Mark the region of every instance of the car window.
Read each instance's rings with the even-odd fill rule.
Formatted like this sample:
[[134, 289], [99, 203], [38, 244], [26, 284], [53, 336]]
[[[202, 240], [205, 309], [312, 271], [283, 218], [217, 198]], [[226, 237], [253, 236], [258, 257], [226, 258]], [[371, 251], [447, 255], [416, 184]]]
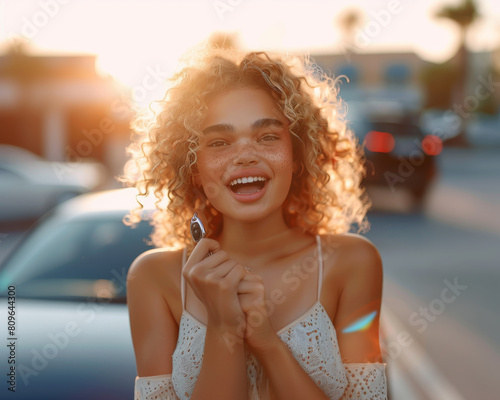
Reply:
[[134, 229], [124, 225], [119, 217], [113, 218], [109, 217], [74, 221], [62, 224], [52, 220], [48, 220], [33, 231], [7, 261], [0, 273], [0, 280], [3, 289], [10, 285], [16, 285], [18, 297], [56, 298], [107, 297], [114, 299], [124, 299], [126, 288], [126, 274], [131, 263], [141, 253], [151, 248], [145, 242], [151, 231], [151, 226], [144, 220]]
[[406, 136], [413, 137], [422, 135], [421, 131], [418, 126], [409, 123], [389, 122], [373, 122], [371, 128], [375, 131], [383, 132], [387, 132], [395, 136]]

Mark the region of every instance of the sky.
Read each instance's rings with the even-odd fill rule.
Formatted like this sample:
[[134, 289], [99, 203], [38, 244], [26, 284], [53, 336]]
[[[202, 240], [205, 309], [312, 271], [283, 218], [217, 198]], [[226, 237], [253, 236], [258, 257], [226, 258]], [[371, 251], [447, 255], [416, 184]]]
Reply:
[[[440, 62], [447, 60], [455, 53], [458, 45], [458, 30], [452, 23], [432, 16], [444, 4], [457, 4], [458, 0], [273, 0], [39, 0], [0, 0], [0, 54], [16, 36], [30, 41], [30, 52], [37, 54], [98, 54], [97, 64], [100, 71], [110, 74], [130, 87], [140, 85], [147, 75], [154, 77], [167, 75], [175, 69], [178, 57], [188, 48], [201, 42], [213, 31], [237, 32], [240, 46], [247, 48], [289, 51], [304, 51], [313, 54], [345, 51], [346, 47], [337, 22], [341, 13], [354, 7], [363, 12], [364, 20], [357, 30], [353, 50], [357, 52], [384, 52], [413, 51], [426, 60]], [[481, 18], [472, 28], [466, 40], [471, 51], [484, 51], [500, 47], [500, 0], [478, 0]]]

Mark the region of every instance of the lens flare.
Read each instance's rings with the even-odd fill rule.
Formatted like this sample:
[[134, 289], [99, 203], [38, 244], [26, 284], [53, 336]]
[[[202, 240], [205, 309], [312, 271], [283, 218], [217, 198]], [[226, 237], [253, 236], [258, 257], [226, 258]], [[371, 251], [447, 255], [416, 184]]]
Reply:
[[368, 329], [377, 314], [377, 311], [373, 311], [373, 312], [359, 319], [347, 327], [341, 332], [346, 333], [348, 333], [358, 331], [362, 331]]

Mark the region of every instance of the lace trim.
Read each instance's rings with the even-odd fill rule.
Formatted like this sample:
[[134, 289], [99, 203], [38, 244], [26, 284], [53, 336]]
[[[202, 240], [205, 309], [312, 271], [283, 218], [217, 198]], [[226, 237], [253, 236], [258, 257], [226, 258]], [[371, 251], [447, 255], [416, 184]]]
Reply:
[[166, 375], [161, 375], [146, 377], [136, 377], [134, 392], [134, 400], [178, 400], [172, 384], [172, 377], [171, 373]]
[[342, 397], [342, 399], [375, 400], [387, 400], [387, 385], [385, 371], [386, 363], [345, 363], [344, 365], [347, 374], [348, 384]]
[[[387, 400], [387, 385], [385, 371], [386, 363], [346, 363], [344, 366], [347, 373], [348, 386], [345, 389], [342, 399], [372, 400]], [[134, 400], [178, 400], [172, 384], [172, 374], [147, 377], [136, 377], [135, 384], [135, 390]], [[267, 379], [263, 376], [262, 371], [252, 370], [255, 366], [255, 358], [250, 362], [249, 375], [256, 379], [262, 385], [251, 385], [249, 389], [249, 399], [261, 399], [269, 389]], [[258, 386], [267, 388], [263, 393], [258, 390]], [[332, 398], [338, 398], [333, 394], [329, 394]], [[188, 393], [184, 394], [189, 397]]]
[[281, 339], [287, 346], [294, 357], [301, 366], [330, 399], [338, 400], [342, 397], [344, 390], [348, 384], [345, 371], [342, 363], [335, 329], [328, 316], [326, 311], [319, 301], [309, 317], [299, 322], [290, 329], [279, 335]]

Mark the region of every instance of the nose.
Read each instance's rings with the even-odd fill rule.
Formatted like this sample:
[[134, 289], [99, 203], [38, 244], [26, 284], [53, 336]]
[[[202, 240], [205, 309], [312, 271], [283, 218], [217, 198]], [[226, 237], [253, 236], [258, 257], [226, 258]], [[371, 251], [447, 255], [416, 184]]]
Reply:
[[233, 159], [233, 164], [238, 166], [243, 165], [253, 165], [258, 163], [258, 154], [256, 150], [253, 145], [248, 143], [244, 143], [239, 146], [236, 150], [235, 155]]

